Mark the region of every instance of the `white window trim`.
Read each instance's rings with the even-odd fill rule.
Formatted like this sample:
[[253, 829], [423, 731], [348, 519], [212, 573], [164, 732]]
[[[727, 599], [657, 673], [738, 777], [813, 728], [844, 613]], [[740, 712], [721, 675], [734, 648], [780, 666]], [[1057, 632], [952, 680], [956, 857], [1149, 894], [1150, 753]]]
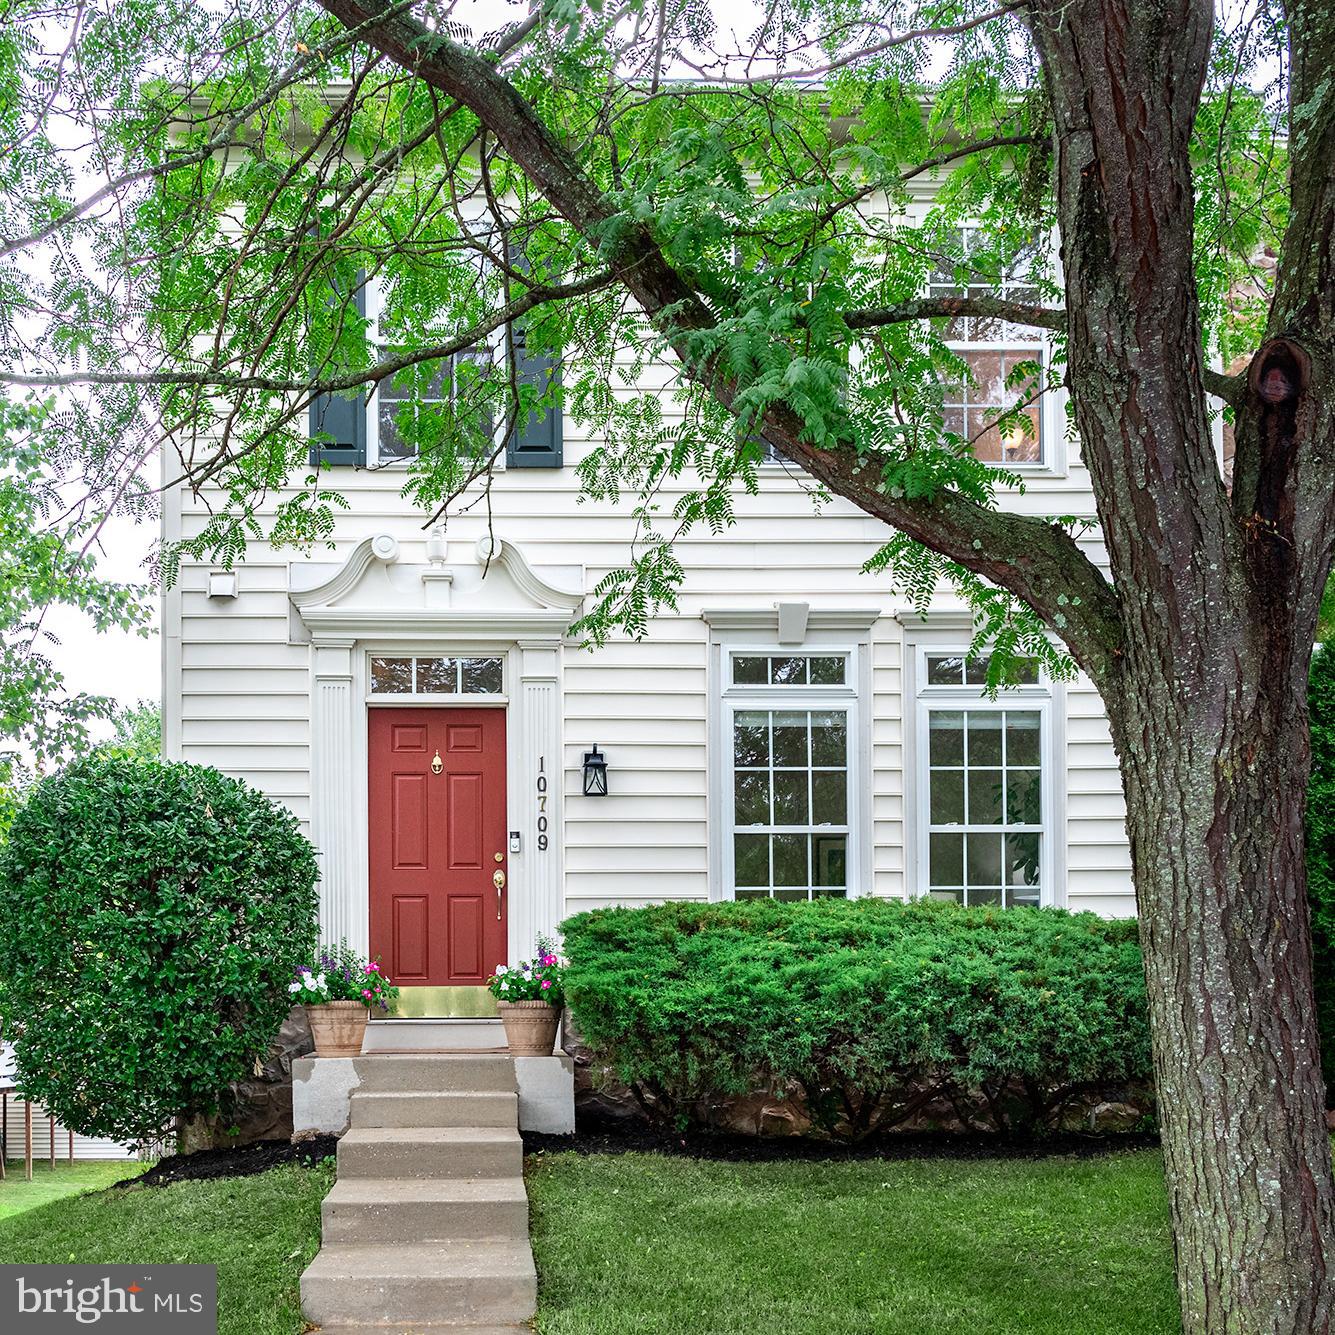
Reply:
[[[776, 708], [808, 709], [847, 708], [849, 717], [846, 895], [851, 899], [873, 894], [872, 846], [870, 689], [871, 685], [870, 627], [877, 613], [812, 610], [811, 623], [801, 643], [780, 643], [772, 629], [774, 612], [721, 611], [704, 613], [711, 626], [707, 679], [709, 720], [707, 737], [709, 896], [714, 902], [735, 899], [733, 834], [734, 794], [732, 719], [738, 709]], [[730, 657], [747, 654], [778, 657], [844, 654], [849, 662], [844, 686], [731, 686]]]
[[[1037, 710], [1040, 714], [1042, 833], [1040, 906], [1064, 907], [1067, 901], [1066, 880], [1067, 817], [1066, 802], [1065, 686], [1042, 675], [1038, 684], [1005, 688], [990, 702], [978, 686], [927, 685], [927, 655], [966, 654], [970, 639], [969, 633], [947, 623], [936, 628], [914, 626], [906, 615], [905, 656], [905, 715], [913, 720], [905, 735], [905, 864], [909, 874], [905, 892], [910, 899], [929, 896], [929, 771], [927, 737], [929, 711], [945, 707], [978, 710]], [[947, 615], [945, 623], [959, 620]]]

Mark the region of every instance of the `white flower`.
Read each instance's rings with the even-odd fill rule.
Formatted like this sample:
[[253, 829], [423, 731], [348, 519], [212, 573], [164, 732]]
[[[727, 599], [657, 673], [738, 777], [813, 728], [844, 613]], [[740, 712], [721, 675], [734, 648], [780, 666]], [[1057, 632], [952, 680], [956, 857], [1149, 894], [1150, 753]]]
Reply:
[[290, 993], [295, 993], [301, 990], [302, 985], [299, 981], [295, 981], [290, 984], [289, 985], [288, 989]]
[[502, 991], [507, 991], [509, 986], [508, 981], [502, 981], [500, 986]]
[[321, 973], [315, 981], [315, 986], [321, 991], [327, 990], [326, 974]]
[[497, 976], [505, 976], [509, 971], [508, 966], [502, 964], [497, 966], [495, 971]]

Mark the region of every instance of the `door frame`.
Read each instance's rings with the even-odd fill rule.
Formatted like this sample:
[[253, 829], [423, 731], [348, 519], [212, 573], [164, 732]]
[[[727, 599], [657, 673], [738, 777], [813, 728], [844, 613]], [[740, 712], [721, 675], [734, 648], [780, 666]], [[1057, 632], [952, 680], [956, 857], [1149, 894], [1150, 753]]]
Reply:
[[[379, 707], [488, 707], [506, 710], [506, 801], [508, 892], [507, 951], [510, 961], [531, 957], [538, 933], [554, 933], [562, 917], [563, 825], [564, 787], [560, 700], [560, 633], [506, 642], [493, 637], [442, 633], [436, 636], [341, 638], [315, 636], [312, 641], [311, 823], [322, 865], [320, 919], [322, 939], [335, 941], [344, 936], [357, 951], [369, 951], [369, 712]], [[369, 690], [369, 661], [373, 654], [491, 654], [505, 657], [505, 695], [491, 697], [372, 697]], [[536, 845], [538, 762], [547, 778], [548, 848], [541, 852]], [[520, 852], [508, 851], [510, 833], [520, 832]]]
[[[507, 832], [520, 832], [521, 850], [509, 853], [508, 953], [511, 959], [530, 958], [536, 934], [554, 932], [563, 916], [563, 850], [565, 769], [561, 672], [565, 633], [583, 601], [583, 570], [576, 572], [579, 590], [557, 587], [532, 568], [518, 547], [502, 538], [484, 534], [459, 563], [423, 565], [400, 561], [400, 544], [391, 534], [363, 538], [336, 569], [292, 563], [288, 569], [289, 643], [309, 647], [310, 751], [310, 829], [321, 863], [320, 930], [325, 941], [345, 939], [359, 951], [369, 947], [368, 750], [369, 659], [372, 653], [492, 653], [506, 656], [507, 762]], [[536, 848], [538, 759], [548, 777], [548, 847]]]

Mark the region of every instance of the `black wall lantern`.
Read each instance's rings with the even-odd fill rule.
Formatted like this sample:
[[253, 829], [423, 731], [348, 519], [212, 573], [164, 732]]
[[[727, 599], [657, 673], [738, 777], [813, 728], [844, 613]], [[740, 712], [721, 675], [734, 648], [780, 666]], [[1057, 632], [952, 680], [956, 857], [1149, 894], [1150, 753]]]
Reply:
[[584, 754], [583, 763], [583, 793], [587, 796], [606, 796], [608, 792], [607, 781], [607, 760], [595, 744], [590, 752]]

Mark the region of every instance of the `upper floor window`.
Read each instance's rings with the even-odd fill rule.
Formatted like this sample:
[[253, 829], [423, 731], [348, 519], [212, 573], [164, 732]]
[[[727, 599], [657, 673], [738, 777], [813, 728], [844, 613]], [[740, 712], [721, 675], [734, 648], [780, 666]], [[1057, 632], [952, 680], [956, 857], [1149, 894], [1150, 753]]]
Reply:
[[1020, 684], [989, 701], [983, 694], [988, 660], [956, 652], [929, 651], [922, 654], [919, 669], [917, 742], [920, 882], [931, 897], [972, 905], [1036, 905], [1050, 899], [1050, 693], [1034, 663], [1021, 664]]
[[[1027, 363], [1043, 366], [1047, 348], [1036, 330], [990, 317], [962, 316], [948, 322], [945, 338], [948, 347], [967, 365], [971, 377], [946, 385], [943, 428], [965, 440], [978, 459], [1006, 466], [1042, 465], [1046, 462], [1038, 377], [1023, 370]], [[980, 249], [981, 232], [968, 226], [953, 233], [961, 256], [959, 263], [940, 258], [930, 276], [927, 295], [942, 297], [996, 296], [1038, 305], [1040, 294], [1024, 273], [1034, 257], [1023, 253], [999, 280], [971, 267], [971, 255]]]

